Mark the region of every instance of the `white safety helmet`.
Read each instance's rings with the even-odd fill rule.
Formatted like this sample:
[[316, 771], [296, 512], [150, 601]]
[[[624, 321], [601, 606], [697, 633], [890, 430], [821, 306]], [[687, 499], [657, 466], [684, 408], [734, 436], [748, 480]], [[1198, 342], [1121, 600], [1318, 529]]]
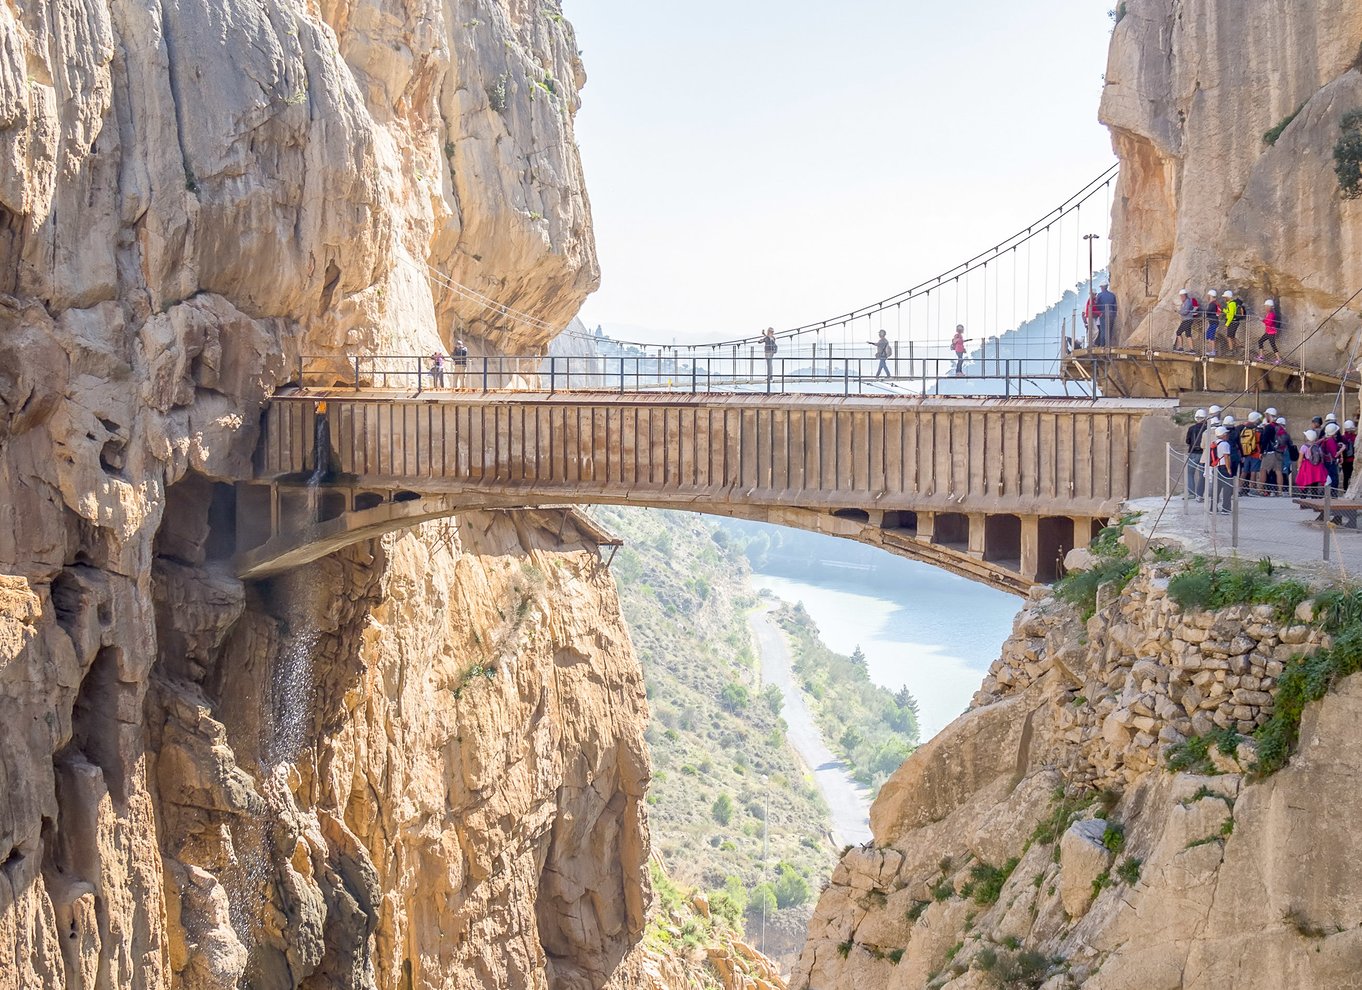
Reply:
[[1278, 412], [1274, 407], [1270, 407], [1265, 410], [1265, 415], [1269, 417], [1274, 417], [1278, 416]]
[[1205, 409], [1197, 409], [1194, 415], [1196, 420], [1199, 421], [1205, 420], [1207, 416], [1207, 413]]
[[1330, 412], [1325, 415], [1324, 419], [1326, 423], [1332, 422], [1336, 422], [1336, 417], [1334, 413]]
[[1234, 293], [1230, 290], [1226, 290], [1224, 294], [1224, 298], [1230, 299], [1234, 299]]
[[1256, 411], [1251, 411], [1248, 418], [1250, 423], [1256, 423], [1262, 420], [1262, 414]]
[[1182, 288], [1184, 289], [1180, 289], [1178, 294], [1184, 296], [1189, 294], [1187, 288]]
[[1234, 417], [1231, 415], [1227, 415], [1222, 418], [1222, 424], [1226, 426], [1226, 427], [1234, 425], [1235, 421]]
[[1318, 439], [1318, 435], [1314, 429], [1305, 431], [1304, 438], [1308, 442], [1314, 442]]
[[1325, 430], [1325, 436], [1333, 436], [1339, 432], [1339, 428], [1338, 424], [1334, 422], [1326, 423]]
[[1209, 298], [1213, 299], [1218, 297], [1218, 294], [1216, 290], [1210, 290], [1208, 294]]
[[1221, 420], [1217, 417], [1212, 416], [1208, 420], [1208, 427], [1216, 427], [1221, 424]]
[[1216, 427], [1215, 434], [1217, 438], [1227, 437], [1228, 433], [1227, 428], [1223, 426]]
[[1271, 308], [1275, 306], [1275, 302], [1271, 299], [1267, 299], [1264, 303], [1265, 307]]
[[1211, 416], [1215, 416], [1219, 415], [1222, 410], [1222, 407], [1218, 405], [1212, 405], [1209, 409], [1209, 413]]
[[1278, 425], [1285, 427], [1287, 423], [1286, 417], [1281, 417], [1276, 420]]
[[1356, 426], [1355, 422], [1351, 420], [1348, 420], [1344, 422], [1343, 426], [1345, 430], [1355, 430]]

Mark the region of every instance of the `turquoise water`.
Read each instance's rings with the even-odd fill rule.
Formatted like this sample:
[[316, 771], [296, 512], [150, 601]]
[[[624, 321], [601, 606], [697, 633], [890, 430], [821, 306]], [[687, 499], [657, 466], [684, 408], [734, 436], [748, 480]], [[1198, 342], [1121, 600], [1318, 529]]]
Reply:
[[[874, 571], [855, 572], [829, 566], [814, 566], [793, 577], [785, 567], [754, 567], [753, 585], [789, 602], [802, 602], [820, 630], [822, 640], [835, 652], [849, 655], [858, 645], [866, 655], [868, 671], [874, 682], [895, 692], [905, 685], [918, 701], [923, 742], [964, 711], [1008, 635], [1022, 600], [922, 563], [895, 558], [879, 564]], [[810, 540], [844, 541], [811, 535]]]

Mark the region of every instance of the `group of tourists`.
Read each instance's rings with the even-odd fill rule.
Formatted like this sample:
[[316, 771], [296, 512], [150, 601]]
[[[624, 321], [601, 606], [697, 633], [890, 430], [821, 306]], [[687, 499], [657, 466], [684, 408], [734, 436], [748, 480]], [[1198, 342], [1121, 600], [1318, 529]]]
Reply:
[[1326, 485], [1334, 494], [1348, 489], [1353, 471], [1357, 433], [1356, 423], [1350, 419], [1339, 425], [1333, 413], [1314, 417], [1299, 444], [1294, 440], [1285, 418], [1274, 408], [1251, 412], [1243, 424], [1214, 404], [1208, 409], [1198, 409], [1186, 435], [1188, 494], [1204, 502], [1208, 480], [1213, 485], [1212, 496], [1216, 512], [1229, 513], [1236, 488], [1241, 496], [1321, 495]]
[[[1204, 356], [1233, 355], [1239, 351], [1239, 336], [1251, 313], [1246, 299], [1227, 289], [1223, 294], [1210, 289], [1204, 302], [1185, 288], [1179, 291], [1178, 300], [1179, 323], [1174, 338], [1173, 351], [1195, 353], [1198, 334], [1204, 339]], [[1266, 352], [1270, 348], [1274, 363], [1281, 364], [1278, 338], [1285, 324], [1275, 300], [1265, 299], [1261, 320], [1263, 331], [1256, 343], [1256, 360], [1266, 361]]]
[[[462, 339], [457, 339], [450, 356], [454, 370], [454, 388], [461, 388], [463, 384], [463, 378], [467, 365], [469, 351]], [[445, 384], [445, 377], [446, 355], [440, 351], [436, 351], [431, 354], [429, 372], [431, 388], [443, 388]]]

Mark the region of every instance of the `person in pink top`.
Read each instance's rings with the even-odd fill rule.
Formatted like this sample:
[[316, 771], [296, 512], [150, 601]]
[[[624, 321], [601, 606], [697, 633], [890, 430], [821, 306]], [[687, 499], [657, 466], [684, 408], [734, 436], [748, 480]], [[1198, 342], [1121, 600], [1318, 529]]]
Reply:
[[1281, 328], [1281, 318], [1275, 306], [1274, 300], [1269, 299], [1265, 301], [1265, 311], [1262, 319], [1264, 331], [1257, 342], [1257, 361], [1265, 360], [1265, 345], [1270, 346], [1272, 350], [1275, 363], [1280, 364], [1281, 360], [1280, 353], [1277, 342], [1277, 336]]
[[1318, 495], [1320, 488], [1329, 483], [1329, 476], [1325, 467], [1324, 452], [1316, 430], [1307, 430], [1304, 435], [1304, 442], [1299, 447], [1300, 460], [1295, 479], [1295, 486], [1308, 494]]

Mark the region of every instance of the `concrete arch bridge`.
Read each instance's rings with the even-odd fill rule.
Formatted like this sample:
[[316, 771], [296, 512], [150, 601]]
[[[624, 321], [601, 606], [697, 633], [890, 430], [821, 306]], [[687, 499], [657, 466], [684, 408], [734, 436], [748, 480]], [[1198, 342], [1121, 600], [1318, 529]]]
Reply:
[[866, 542], [1014, 593], [1059, 577], [1064, 553], [1088, 540], [1128, 499], [1163, 491], [1165, 444], [1179, 432], [1172, 422], [1173, 401], [1140, 399], [990, 398], [583, 392], [428, 392], [420, 395], [376, 389], [301, 389], [277, 395], [264, 412], [254, 476], [235, 487], [236, 570], [245, 579], [257, 579], [300, 565], [356, 542], [432, 519], [478, 509], [626, 504], [705, 512], [782, 524]]

